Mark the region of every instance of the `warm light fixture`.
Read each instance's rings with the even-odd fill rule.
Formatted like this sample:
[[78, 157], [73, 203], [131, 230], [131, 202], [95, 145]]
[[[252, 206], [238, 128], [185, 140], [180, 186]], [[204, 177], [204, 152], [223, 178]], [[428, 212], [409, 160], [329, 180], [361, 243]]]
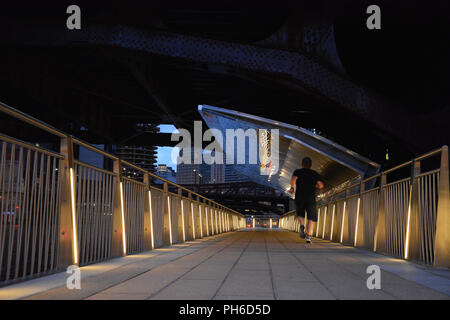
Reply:
[[413, 188], [410, 188], [410, 194], [408, 206], [407, 221], [406, 234], [405, 245], [405, 249], [404, 258], [407, 259], [408, 259], [409, 250], [409, 246], [410, 228], [410, 224], [411, 206], [411, 193], [412, 195], [411, 189]]
[[185, 227], [184, 214], [184, 204], [183, 199], [181, 199], [182, 219], [182, 229], [183, 237], [183, 241], [186, 241]]
[[316, 237], [318, 237], [319, 231], [320, 217], [320, 213], [322, 208], [319, 208], [318, 213], [318, 217], [316, 225]]
[[72, 221], [73, 243], [73, 260], [75, 265], [78, 265], [78, 250], [77, 229], [76, 215], [75, 196], [75, 186], [74, 181], [73, 168], [70, 168], [70, 173], [71, 195], [71, 201]]
[[215, 208], [214, 212], [215, 218], [215, 222], [216, 232], [217, 234], [219, 233], [218, 222], [217, 215], [217, 211]]
[[200, 229], [200, 236], [202, 239], [203, 235], [203, 228], [202, 221], [201, 206], [199, 203], [199, 213]]
[[330, 241], [332, 240], [333, 234], [334, 220], [335, 210], [336, 204], [334, 204], [333, 207], [332, 217], [331, 226], [330, 237]]
[[340, 243], [344, 242], [343, 241], [344, 224], [345, 218], [346, 202], [347, 201], [344, 201], [343, 210], [342, 218], [341, 231]]
[[358, 226], [359, 218], [360, 202], [360, 198], [358, 198], [357, 210], [356, 217], [355, 234], [354, 242], [354, 246], [356, 246], [357, 242], [357, 238]]
[[152, 199], [151, 190], [149, 190], [149, 201], [150, 215], [150, 219], [151, 237], [151, 248], [154, 249], [154, 239], [153, 226], [152, 215], [153, 217], [152, 210]]
[[172, 237], [171, 219], [171, 209], [170, 200], [170, 196], [167, 196], [168, 204], [168, 212], [169, 228], [169, 240], [171, 246], [173, 242]]
[[326, 221], [327, 211], [327, 207], [325, 207], [324, 219], [323, 226], [322, 238], [324, 239], [325, 237], [324, 238], [325, 232]]
[[192, 229], [193, 239], [195, 239], [195, 222], [194, 217], [193, 204], [191, 201], [191, 208], [192, 224]]
[[208, 208], [209, 207], [205, 206], [205, 219], [206, 223], [207, 235], [209, 235], [209, 228], [208, 213]]
[[126, 255], [126, 238], [125, 227], [124, 208], [123, 189], [123, 184], [124, 183], [120, 182], [120, 190], [121, 208], [121, 213], [122, 227], [122, 231], [123, 249], [123, 254]]

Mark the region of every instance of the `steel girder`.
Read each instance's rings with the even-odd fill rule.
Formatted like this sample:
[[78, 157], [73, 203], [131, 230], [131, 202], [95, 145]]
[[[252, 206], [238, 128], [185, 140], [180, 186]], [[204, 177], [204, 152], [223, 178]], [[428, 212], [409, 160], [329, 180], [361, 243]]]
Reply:
[[70, 46], [109, 46], [141, 51], [149, 54], [167, 56], [209, 64], [219, 64], [231, 67], [269, 74], [273, 77], [286, 78], [342, 107], [343, 109], [356, 114], [376, 127], [393, 136], [409, 144], [419, 146], [424, 137], [417, 133], [421, 131], [419, 121], [405, 113], [401, 113], [388, 101], [327, 68], [313, 59], [300, 52], [278, 49], [260, 47], [255, 45], [234, 43], [154, 30], [143, 30], [126, 26], [90, 25], [80, 30], [73, 31], [65, 30], [61, 31], [63, 27], [22, 27], [12, 26], [13, 31], [2, 35], [0, 42], [15, 43], [21, 45]]

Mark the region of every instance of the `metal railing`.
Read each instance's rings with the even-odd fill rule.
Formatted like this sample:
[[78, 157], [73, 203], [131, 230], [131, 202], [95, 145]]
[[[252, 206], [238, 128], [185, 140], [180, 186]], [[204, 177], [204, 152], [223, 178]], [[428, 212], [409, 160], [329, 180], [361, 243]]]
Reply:
[[[239, 229], [245, 227], [245, 219], [243, 215], [201, 195], [140, 168], [4, 104], [0, 103], [0, 112], [47, 132], [60, 140], [60, 152], [54, 152], [38, 146], [0, 133], [0, 286], [42, 275], [64, 270], [68, 265], [85, 265], [120, 256]], [[111, 169], [99, 168], [74, 158], [74, 146], [87, 149], [110, 160], [113, 164]], [[123, 168], [129, 168], [140, 173], [139, 179], [123, 176]], [[154, 184], [154, 180], [160, 180], [161, 184]]]
[[[318, 220], [312, 236], [370, 250], [399, 258], [412, 260], [435, 266], [450, 267], [450, 205], [448, 145], [423, 155], [412, 160], [351, 185], [335, 193], [331, 193], [318, 202]], [[294, 209], [282, 216], [280, 223], [283, 228], [293, 231], [299, 231], [299, 226]], [[421, 172], [421, 163], [434, 157], [439, 163], [436, 169]], [[399, 171], [407, 168], [410, 173], [407, 178], [397, 178]], [[388, 183], [388, 175], [394, 175], [393, 179]]]

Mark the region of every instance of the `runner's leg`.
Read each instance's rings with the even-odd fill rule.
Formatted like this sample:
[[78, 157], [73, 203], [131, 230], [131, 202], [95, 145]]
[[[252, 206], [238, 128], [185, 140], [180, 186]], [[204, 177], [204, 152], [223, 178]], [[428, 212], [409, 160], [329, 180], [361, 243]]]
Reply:
[[308, 220], [306, 233], [311, 236], [313, 232], [315, 224], [317, 221], [317, 212], [315, 200], [307, 204], [306, 208]]

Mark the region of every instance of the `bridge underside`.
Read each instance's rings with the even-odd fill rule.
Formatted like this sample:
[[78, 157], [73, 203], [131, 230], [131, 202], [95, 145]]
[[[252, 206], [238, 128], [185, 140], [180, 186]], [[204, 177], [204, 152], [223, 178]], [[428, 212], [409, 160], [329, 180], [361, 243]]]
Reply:
[[[253, 300], [292, 299], [450, 299], [450, 271], [433, 269], [323, 240], [315, 239], [310, 246], [299, 238], [297, 233], [276, 229], [261, 229], [257, 228], [215, 236], [125, 257], [81, 268], [81, 290], [70, 290], [65, 287], [67, 274], [61, 273], [0, 289], [0, 298], [27, 299], [179, 299], [187, 300], [198, 299], [249, 299]], [[369, 290], [366, 284], [369, 276], [366, 272], [369, 265], [378, 265], [381, 270], [381, 289]]]

